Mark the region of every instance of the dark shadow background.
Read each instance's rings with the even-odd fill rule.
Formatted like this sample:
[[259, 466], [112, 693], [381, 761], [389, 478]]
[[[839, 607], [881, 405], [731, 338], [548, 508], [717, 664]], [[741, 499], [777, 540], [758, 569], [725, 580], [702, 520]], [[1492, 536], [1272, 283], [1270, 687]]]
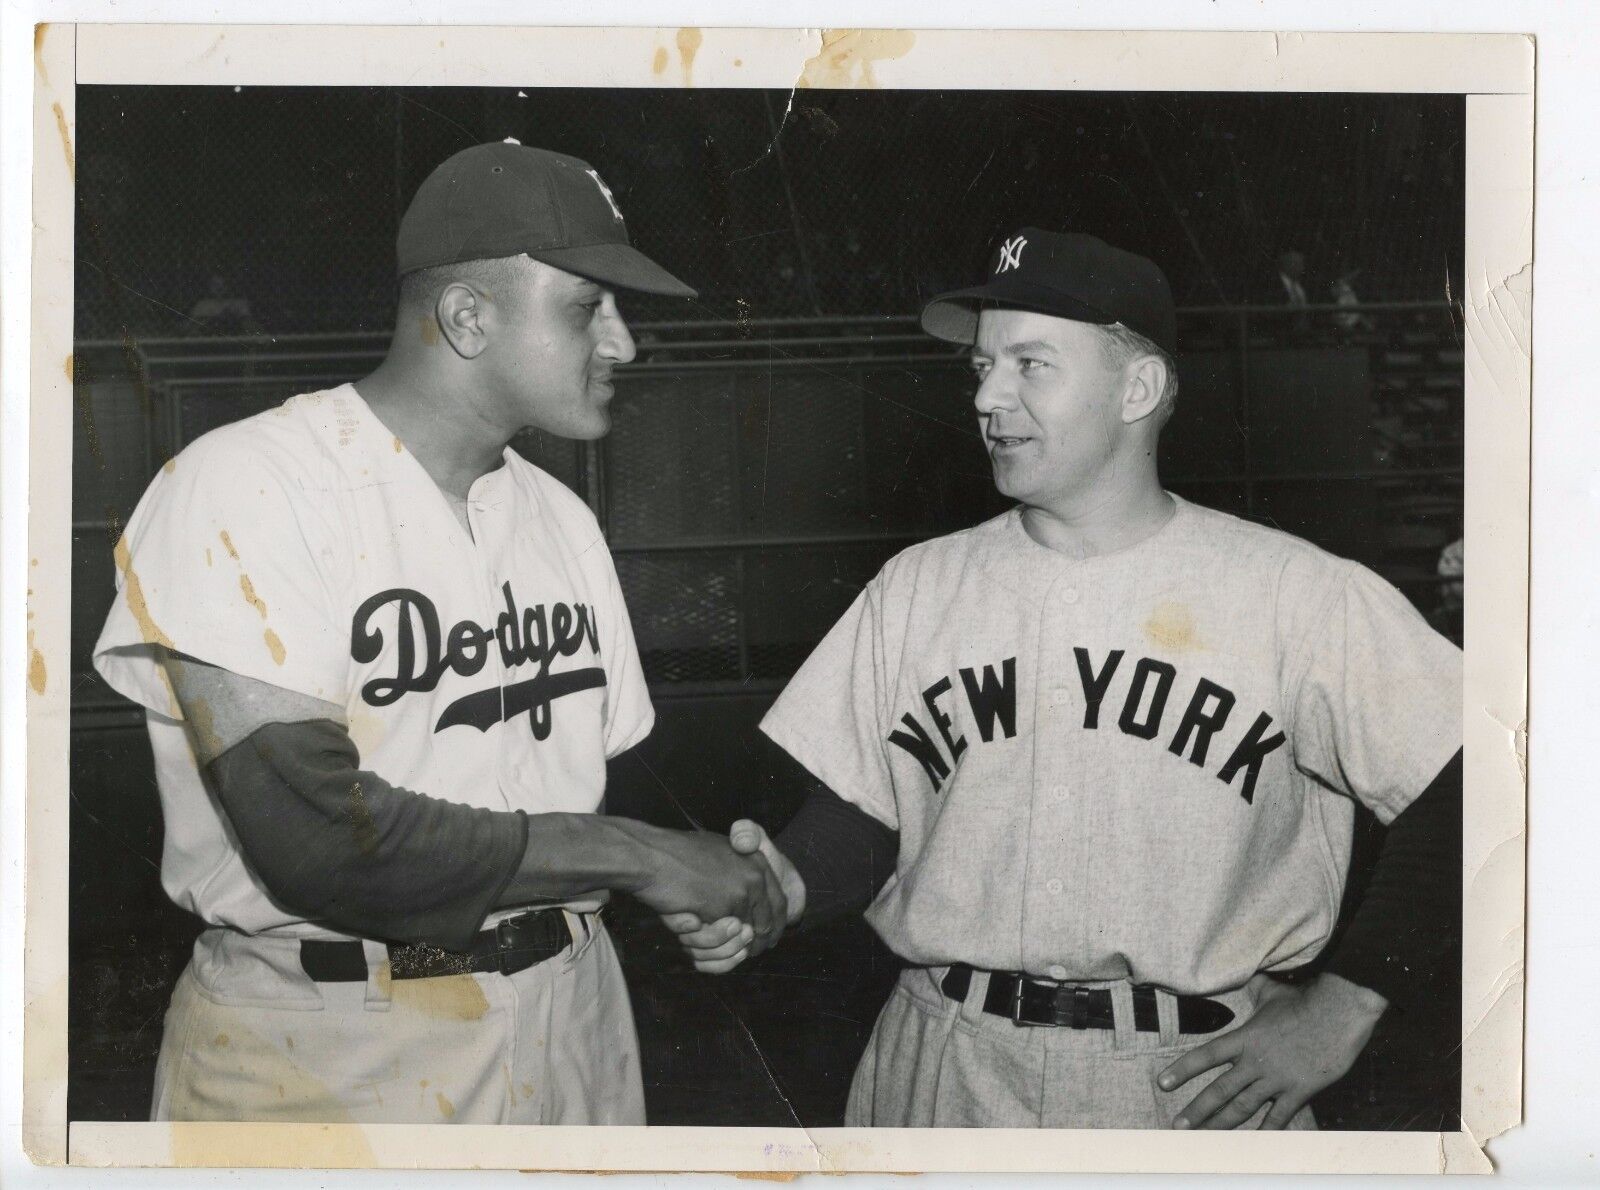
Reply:
[[[1280, 526], [1378, 569], [1459, 642], [1460, 589], [1437, 577], [1438, 551], [1461, 536], [1461, 348], [1457, 310], [1463, 235], [1463, 101], [1439, 96], [886, 92], [797, 92], [725, 91], [79, 87], [76, 297], [69, 1119], [143, 1119], [166, 999], [199, 925], [159, 889], [161, 814], [141, 719], [93, 675], [88, 656], [113, 593], [111, 546], [154, 468], [204, 430], [370, 368], [393, 316], [392, 242], [400, 211], [425, 173], [455, 149], [509, 135], [595, 163], [627, 213], [635, 243], [701, 289], [699, 301], [631, 300], [641, 359], [619, 382], [614, 434], [592, 450], [525, 435], [518, 447], [591, 501], [609, 532], [659, 713], [655, 734], [613, 765], [608, 808], [668, 826], [723, 830], [739, 815], [781, 827], [799, 796], [761, 745], [756, 722], [796, 665], [882, 562], [911, 541], [974, 523], [1000, 509], [970, 417], [970, 383], [959, 360], [896, 321], [932, 292], [974, 277], [996, 239], [1024, 224], [1091, 231], [1162, 262], [1179, 299], [1183, 397], [1162, 452], [1168, 485], [1195, 500]], [[654, 918], [621, 899], [608, 912], [636, 1003], [652, 1124], [837, 1125], [852, 1071], [898, 964], [858, 920], [789, 936], [778, 950], [720, 980], [693, 974]], [[1315, 1104], [1323, 1127], [1453, 1129], [1459, 1100], [1459, 981], [1440, 976], [1425, 1020], [1389, 1013], [1357, 1067]], [[1325, 303], [1344, 274], [1366, 307], [1286, 312], [1272, 260], [1286, 247], [1306, 254], [1310, 300]], [[1382, 829], [1361, 813], [1347, 907], [1358, 897]]]

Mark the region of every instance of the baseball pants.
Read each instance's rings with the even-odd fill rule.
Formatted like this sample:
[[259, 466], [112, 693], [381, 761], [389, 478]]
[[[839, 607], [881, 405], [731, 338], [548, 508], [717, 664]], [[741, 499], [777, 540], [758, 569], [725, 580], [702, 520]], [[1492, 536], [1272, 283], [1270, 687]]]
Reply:
[[[1178, 1035], [1176, 1002], [1168, 992], [1157, 993], [1161, 1032], [1136, 1031], [1130, 983], [1089, 984], [1112, 989], [1115, 1030], [1019, 1026], [982, 1010], [989, 975], [975, 971], [964, 1003], [946, 998], [939, 986], [947, 968], [916, 969], [903, 972], [875, 1027], [852, 1084], [844, 1124], [853, 1127], [1170, 1128], [1174, 1118], [1225, 1066], [1197, 1077], [1171, 1093], [1159, 1089], [1157, 1075], [1181, 1055], [1228, 1030], [1197, 1036]], [[1235, 1011], [1234, 1029], [1252, 1015], [1257, 1003], [1248, 986], [1212, 997]], [[1315, 1129], [1310, 1109], [1304, 1107], [1289, 1123], [1292, 1129]], [[1256, 1128], [1267, 1112], [1265, 1107], [1242, 1128]]]
[[300, 966], [298, 941], [212, 929], [201, 935], [169, 1005], [155, 1080], [152, 1119], [386, 1123], [644, 1124], [644, 1107], [637, 1041], [629, 999], [612, 943], [598, 916], [568, 914], [575, 943], [561, 954], [510, 976], [472, 973], [426, 979], [390, 980], [384, 946], [365, 942], [369, 971], [367, 982], [313, 982]]

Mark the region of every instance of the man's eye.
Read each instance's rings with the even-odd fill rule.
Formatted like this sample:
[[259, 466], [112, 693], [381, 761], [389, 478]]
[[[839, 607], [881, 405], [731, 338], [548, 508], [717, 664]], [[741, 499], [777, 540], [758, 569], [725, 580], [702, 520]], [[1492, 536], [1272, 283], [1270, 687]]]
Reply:
[[1025, 373], [1039, 370], [1046, 366], [1046, 362], [1042, 360], [1030, 357], [1023, 357], [1019, 362], [1021, 370]]
[[974, 376], [981, 380], [990, 372], [991, 365], [987, 363], [975, 363], [971, 365], [971, 370]]

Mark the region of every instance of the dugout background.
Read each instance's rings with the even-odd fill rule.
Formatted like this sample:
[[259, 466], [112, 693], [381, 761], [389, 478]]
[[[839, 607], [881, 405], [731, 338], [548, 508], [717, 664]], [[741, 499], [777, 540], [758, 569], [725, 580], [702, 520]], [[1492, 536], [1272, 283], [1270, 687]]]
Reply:
[[[783, 681], [884, 559], [907, 544], [999, 511], [970, 411], [971, 384], [959, 356], [919, 334], [909, 317], [929, 293], [971, 280], [995, 239], [1023, 224], [1086, 229], [1161, 261], [1180, 301], [1182, 396], [1162, 451], [1169, 486], [1198, 501], [1272, 523], [1378, 568], [1459, 641], [1459, 587], [1437, 577], [1437, 554], [1462, 532], [1460, 281], [1463, 226], [1462, 101], [1432, 96], [817, 92], [713, 91], [79, 87], [75, 380], [70, 1059], [69, 1118], [142, 1119], [167, 995], [199, 924], [169, 904], [159, 888], [160, 814], [141, 720], [93, 676], [87, 658], [112, 594], [111, 545], [154, 469], [198, 434], [307, 389], [361, 376], [380, 356], [393, 309], [392, 240], [401, 210], [426, 171], [461, 146], [506, 136], [572, 153], [596, 164], [627, 214], [635, 244], [701, 289], [699, 301], [627, 300], [641, 356], [619, 379], [613, 435], [588, 447], [525, 435], [518, 446], [592, 502], [609, 533], [660, 717], [652, 739], [614, 764], [610, 808], [668, 826], [719, 829], [746, 813], [777, 829], [794, 809], [796, 791], [774, 775], [754, 726]], [[777, 951], [720, 980], [694, 975], [653, 919], [622, 902], [609, 911], [636, 1001], [652, 1123], [832, 1125], [896, 963], [859, 922], [791, 935]], [[1428, 1021], [1387, 1018], [1357, 1069], [1316, 1104], [1325, 1127], [1451, 1129], [1458, 1099], [1458, 985], [1443, 979]], [[1286, 247], [1306, 253], [1312, 302], [1351, 269], [1362, 307], [1285, 310], [1272, 259]], [[1381, 832], [1362, 816], [1352, 896]]]

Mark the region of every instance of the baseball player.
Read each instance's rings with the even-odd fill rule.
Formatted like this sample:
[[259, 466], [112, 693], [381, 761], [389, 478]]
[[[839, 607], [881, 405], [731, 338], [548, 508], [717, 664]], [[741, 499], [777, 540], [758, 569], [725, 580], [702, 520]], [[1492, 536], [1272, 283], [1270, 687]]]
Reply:
[[157, 474], [116, 548], [119, 595], [94, 652], [107, 682], [145, 707], [164, 814], [163, 886], [206, 923], [168, 1009], [155, 1084], [154, 1119], [643, 1124], [638, 1045], [622, 975], [598, 911], [612, 889], [628, 890], [657, 910], [738, 917], [764, 946], [784, 922], [783, 895], [767, 864], [713, 835], [670, 832], [601, 815], [606, 760], [642, 740], [654, 719], [617, 577], [594, 518], [580, 500], [507, 446], [525, 426], [580, 440], [607, 432], [614, 370], [635, 355], [613, 291], [694, 292], [631, 247], [618, 204], [595, 170], [577, 159], [513, 143], [474, 146], [445, 161], [421, 186], [398, 229], [398, 323], [384, 363], [357, 383], [306, 395], [200, 438]]
[[[1285, 534], [1192, 504], [1160, 487], [1157, 442], [1177, 398], [1173, 301], [1157, 266], [1089, 236], [1023, 228], [997, 248], [982, 284], [935, 298], [921, 314], [928, 333], [971, 346], [978, 420], [998, 488], [1017, 506], [985, 524], [910, 548], [885, 565], [796, 675], [761, 726], [821, 783], [774, 845], [753, 822], [735, 824], [735, 845], [771, 856], [796, 911], [829, 912], [870, 901], [866, 919], [907, 964], [853, 1079], [846, 1123], [885, 1126], [1314, 1128], [1307, 1100], [1349, 1068], [1389, 1004], [1404, 1006], [1433, 939], [1448, 936], [1460, 802], [1461, 670], [1459, 650], [1432, 631], [1401, 595], [1369, 571]], [[1278, 980], [1328, 948], [1345, 883], [1357, 800], [1391, 828], [1356, 918], [1313, 978]], [[725, 970], [764, 946], [687, 914], [670, 920], [705, 970]]]

